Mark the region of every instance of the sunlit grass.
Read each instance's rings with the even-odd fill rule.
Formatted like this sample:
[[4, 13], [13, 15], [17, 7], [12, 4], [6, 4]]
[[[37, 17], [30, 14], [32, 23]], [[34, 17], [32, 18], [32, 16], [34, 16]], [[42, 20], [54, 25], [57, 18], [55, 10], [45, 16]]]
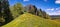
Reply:
[[55, 21], [48, 19], [44, 19], [41, 17], [36, 16], [28, 13], [26, 13], [22, 15], [11, 22], [1, 27], [60, 27], [60, 23], [56, 23]]

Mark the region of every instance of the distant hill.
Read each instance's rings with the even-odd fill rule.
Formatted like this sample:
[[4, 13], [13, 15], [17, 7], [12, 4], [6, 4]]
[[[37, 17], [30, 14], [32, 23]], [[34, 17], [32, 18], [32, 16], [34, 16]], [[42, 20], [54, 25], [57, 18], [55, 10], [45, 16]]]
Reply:
[[1, 27], [60, 27], [60, 23], [58, 23], [52, 20], [41, 18], [43, 17], [39, 17], [35, 15], [28, 13], [26, 13], [22, 15], [17, 18], [11, 22]]
[[60, 15], [51, 15], [51, 17], [50, 15], [51, 19], [60, 19]]

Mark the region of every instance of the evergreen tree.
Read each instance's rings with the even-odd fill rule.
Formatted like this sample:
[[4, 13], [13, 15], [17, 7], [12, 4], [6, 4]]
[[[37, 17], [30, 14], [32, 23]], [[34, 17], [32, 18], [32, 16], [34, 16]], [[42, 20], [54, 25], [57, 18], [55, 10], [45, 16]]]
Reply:
[[1, 0], [0, 2], [1, 2], [0, 6], [1, 4], [1, 8], [0, 15], [1, 13], [1, 18], [4, 18], [5, 19], [5, 23], [3, 24], [6, 24], [10, 22], [12, 19], [13, 21], [13, 18], [9, 8], [9, 4], [8, 0]]
[[34, 7], [33, 5], [34, 9], [34, 14], [37, 15], [38, 15], [38, 12], [36, 11], [38, 11], [35, 5]]
[[2, 16], [1, 9], [2, 11], [1, 4], [1, 0], [0, 1], [0, 18], [2, 18]]
[[50, 19], [50, 16], [44, 11], [41, 13], [43, 14], [43, 18], [48, 19]]
[[46, 18], [46, 12], [44, 11], [41, 13], [43, 14], [43, 18], [47, 19]]
[[38, 11], [40, 17], [43, 17], [42, 10], [40, 8]]

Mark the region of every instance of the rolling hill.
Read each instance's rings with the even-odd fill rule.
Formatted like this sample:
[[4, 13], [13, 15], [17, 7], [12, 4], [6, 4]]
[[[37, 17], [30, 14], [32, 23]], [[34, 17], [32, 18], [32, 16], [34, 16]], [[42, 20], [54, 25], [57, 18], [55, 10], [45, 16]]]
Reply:
[[49, 19], [45, 19], [41, 17], [33, 15], [29, 13], [26, 13], [22, 15], [15, 19], [9, 23], [1, 27], [60, 27], [60, 23], [54, 21]]

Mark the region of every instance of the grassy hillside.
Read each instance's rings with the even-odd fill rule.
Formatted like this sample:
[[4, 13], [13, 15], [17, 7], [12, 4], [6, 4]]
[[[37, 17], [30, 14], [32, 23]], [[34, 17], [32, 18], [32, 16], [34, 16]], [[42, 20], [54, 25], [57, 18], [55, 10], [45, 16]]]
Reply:
[[44, 19], [40, 17], [39, 17], [28, 13], [24, 14], [17, 18], [11, 22], [1, 27], [60, 27], [60, 23], [58, 23], [52, 20], [46, 19]]

